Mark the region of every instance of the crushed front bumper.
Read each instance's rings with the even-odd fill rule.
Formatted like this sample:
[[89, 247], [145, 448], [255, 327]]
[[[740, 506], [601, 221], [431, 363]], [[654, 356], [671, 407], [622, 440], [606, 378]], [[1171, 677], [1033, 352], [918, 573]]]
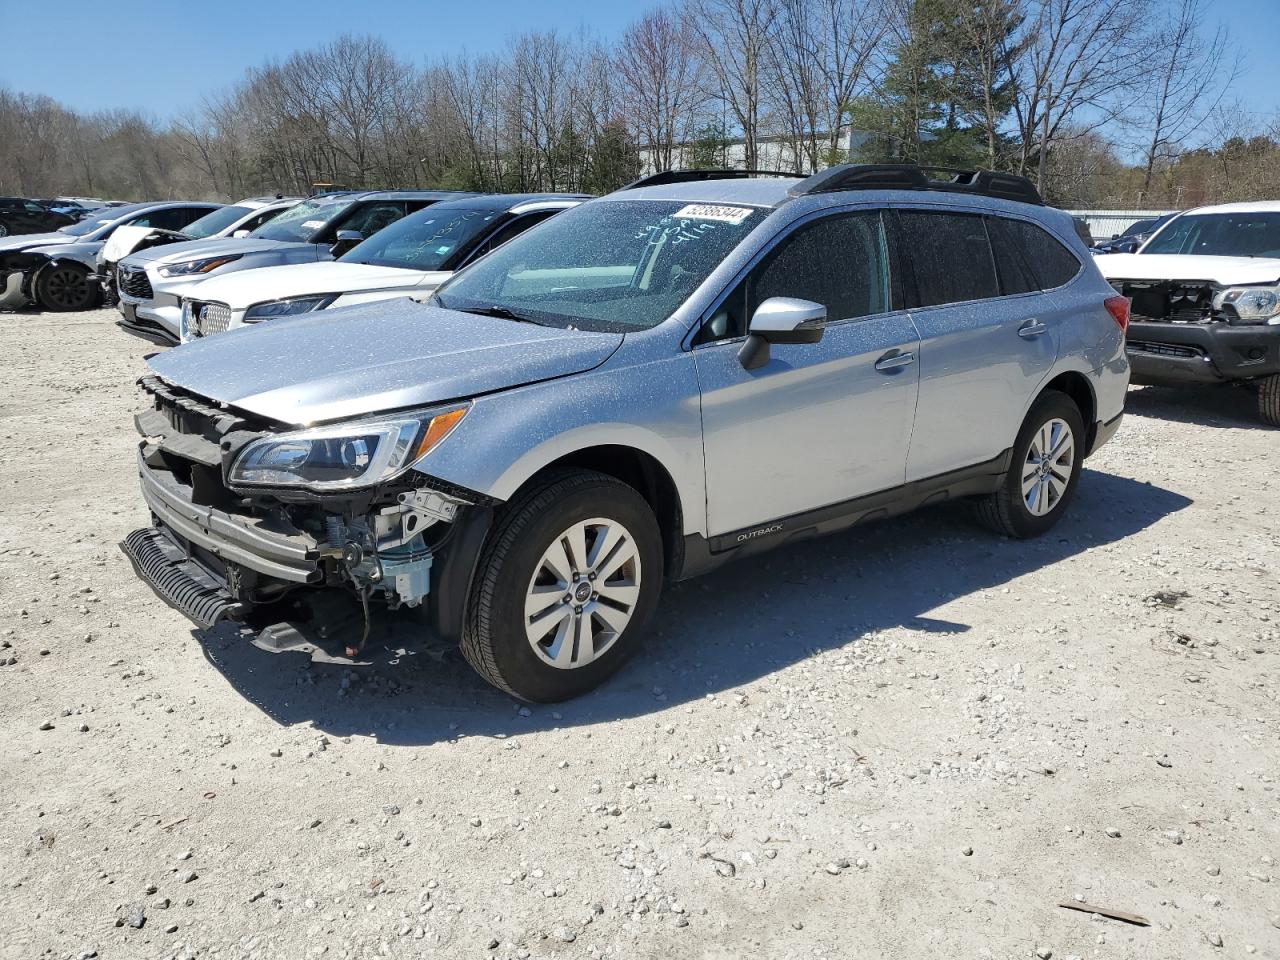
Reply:
[[277, 593], [292, 586], [318, 584], [324, 580], [320, 542], [299, 530], [276, 527], [263, 518], [233, 513], [192, 502], [191, 489], [182, 485], [172, 474], [149, 468], [140, 450], [138, 462], [143, 495], [153, 517], [153, 526], [132, 532], [121, 545], [139, 574], [163, 600], [206, 629], [222, 619], [241, 619], [252, 607], [264, 584]]
[[1126, 335], [1126, 353], [1130, 362], [1132, 383], [1161, 385], [1204, 384], [1255, 378], [1280, 373], [1280, 325], [1235, 325], [1223, 322], [1177, 323], [1154, 321], [1132, 321]]

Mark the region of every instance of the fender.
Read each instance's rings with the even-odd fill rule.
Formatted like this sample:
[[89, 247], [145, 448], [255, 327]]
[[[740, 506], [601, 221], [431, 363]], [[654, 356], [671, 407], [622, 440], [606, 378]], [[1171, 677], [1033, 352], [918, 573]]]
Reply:
[[684, 532], [706, 533], [706, 501], [701, 424], [700, 395], [690, 353], [678, 352], [636, 362], [635, 352], [651, 350], [628, 337], [612, 358], [591, 371], [477, 397], [454, 433], [414, 467], [419, 471], [501, 501], [509, 500], [524, 483], [550, 464], [577, 452], [597, 447], [630, 447], [660, 463], [672, 480], [681, 504]]

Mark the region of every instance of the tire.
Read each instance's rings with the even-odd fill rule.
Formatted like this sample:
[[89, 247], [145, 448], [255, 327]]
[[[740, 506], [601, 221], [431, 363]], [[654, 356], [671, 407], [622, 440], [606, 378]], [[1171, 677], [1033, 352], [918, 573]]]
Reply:
[[[555, 474], [512, 501], [499, 515], [483, 549], [465, 612], [460, 649], [468, 662], [488, 682], [519, 699], [536, 702], [556, 702], [573, 698], [596, 687], [620, 668], [635, 651], [658, 600], [664, 571], [661, 534], [651, 508], [635, 489], [611, 476], [587, 471]], [[603, 578], [584, 575], [593, 559]], [[565, 566], [577, 567], [560, 577], [550, 571]], [[576, 554], [585, 554], [586, 564], [573, 563]], [[591, 556], [599, 547], [606, 555]], [[595, 642], [586, 650], [587, 636]]]
[[1259, 384], [1258, 401], [1259, 413], [1262, 420], [1270, 426], [1280, 427], [1280, 374], [1272, 374], [1262, 379]]
[[0, 238], [8, 237], [10, 234], [10, 229], [7, 223], [3, 221], [0, 221]]
[[82, 311], [96, 308], [101, 301], [101, 288], [89, 278], [88, 270], [78, 265], [70, 264], [51, 264], [41, 269], [35, 285], [35, 299], [40, 308], [47, 311], [60, 312]]
[[[978, 502], [978, 514], [983, 523], [994, 531], [1012, 538], [1025, 539], [1039, 536], [1054, 526], [1066, 510], [1075, 492], [1086, 452], [1083, 418], [1074, 401], [1063, 393], [1050, 390], [1038, 397], [1023, 423], [1012, 449], [1010, 467], [998, 490]], [[1059, 451], [1056, 457], [1043, 466], [1039, 449], [1047, 443], [1050, 447]], [[1029, 479], [1032, 485], [1024, 495], [1024, 483]], [[1062, 437], [1064, 428], [1070, 435]]]

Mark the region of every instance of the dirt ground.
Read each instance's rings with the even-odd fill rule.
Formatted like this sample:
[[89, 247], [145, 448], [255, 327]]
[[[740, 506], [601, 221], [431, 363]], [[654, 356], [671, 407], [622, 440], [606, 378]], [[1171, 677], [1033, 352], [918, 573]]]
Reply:
[[[1044, 540], [1022, 543], [991, 538], [954, 505], [746, 561], [668, 591], [645, 651], [603, 691], [563, 706], [524, 708], [480, 682], [455, 653], [421, 649], [407, 628], [391, 638], [406, 653], [357, 672], [257, 650], [229, 627], [201, 635], [135, 578], [116, 542], [147, 521], [133, 471], [135, 381], [149, 347], [124, 335], [101, 311], [79, 315], [0, 315], [0, 957], [7, 958], [599, 957], [624, 958], [1117, 958], [1280, 957], [1280, 513], [1280, 433], [1260, 426], [1245, 392], [1133, 389], [1121, 433], [1089, 465], [1069, 516]], [[1059, 907], [1074, 900], [1144, 916], [1146, 928]]]

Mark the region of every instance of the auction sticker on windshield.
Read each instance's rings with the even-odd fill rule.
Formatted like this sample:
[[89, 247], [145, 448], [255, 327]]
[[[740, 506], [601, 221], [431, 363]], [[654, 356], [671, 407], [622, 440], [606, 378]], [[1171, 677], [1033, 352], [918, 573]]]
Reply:
[[694, 219], [709, 220], [739, 225], [754, 211], [750, 208], [711, 204], [690, 204], [677, 211], [673, 216], [678, 219]]

